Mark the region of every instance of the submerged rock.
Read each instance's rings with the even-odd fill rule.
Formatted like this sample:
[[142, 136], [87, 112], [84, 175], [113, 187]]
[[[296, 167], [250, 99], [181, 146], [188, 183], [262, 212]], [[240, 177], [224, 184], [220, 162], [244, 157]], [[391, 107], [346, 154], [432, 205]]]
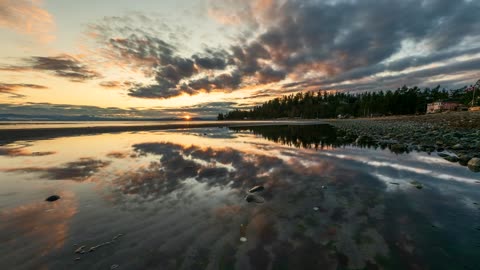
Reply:
[[260, 203], [264, 203], [265, 201], [263, 197], [253, 194], [248, 194], [245, 198], [246, 201], [250, 203], [251, 202]]
[[259, 186], [256, 186], [250, 189], [249, 192], [249, 193], [253, 193], [263, 191], [265, 188], [261, 185], [257, 185]]
[[422, 189], [423, 187], [423, 185], [421, 183], [416, 181], [411, 181], [413, 182], [409, 182], [416, 187], [418, 189]]
[[80, 254], [86, 253], [85, 252], [85, 250], [84, 250], [86, 246], [84, 245], [82, 246], [81, 246], [75, 250], [75, 253]]
[[60, 199], [60, 196], [56, 195], [52, 195], [45, 199], [45, 201], [52, 202]]
[[467, 165], [470, 170], [476, 172], [480, 172], [480, 158], [473, 158], [469, 160]]

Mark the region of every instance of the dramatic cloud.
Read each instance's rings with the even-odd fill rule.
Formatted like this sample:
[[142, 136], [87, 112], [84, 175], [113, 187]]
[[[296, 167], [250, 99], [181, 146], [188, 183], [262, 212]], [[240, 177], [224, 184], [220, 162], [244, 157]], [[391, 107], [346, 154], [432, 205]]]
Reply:
[[49, 57], [34, 56], [29, 58], [23, 59], [23, 65], [6, 66], [0, 67], [0, 70], [7, 71], [42, 71], [51, 73], [53, 75], [66, 78], [74, 82], [80, 82], [91, 79], [95, 79], [101, 77], [96, 71], [92, 70], [83, 63], [72, 56], [64, 54], [59, 56]]
[[51, 33], [54, 27], [54, 21], [52, 15], [41, 7], [41, 0], [0, 0], [0, 27], [11, 29], [18, 32], [33, 35], [43, 41], [50, 41], [53, 37]]
[[[298, 91], [304, 88], [320, 87], [324, 89], [355, 90], [364, 87], [380, 88], [417, 83], [425, 85], [439, 75], [465, 72], [449, 84], [456, 86], [474, 78], [469, 73], [479, 69], [476, 60], [480, 58], [480, 47], [471, 45], [480, 40], [480, 19], [470, 11], [480, 9], [479, 1], [461, 1], [435, 0], [419, 2], [411, 0], [403, 1], [372, 0], [362, 1], [262, 1], [237, 2], [210, 1], [209, 14], [220, 22], [246, 29], [245, 34], [234, 38], [231, 44], [220, 48], [207, 48], [191, 53], [180, 51], [173, 41], [153, 31], [145, 31], [135, 25], [123, 26], [118, 20], [107, 18], [97, 25], [91, 25], [91, 29], [98, 41], [108, 52], [108, 57], [115, 61], [124, 61], [126, 65], [139, 70], [152, 79], [152, 84], [131, 86], [128, 92], [131, 97], [148, 98], [168, 98], [186, 94], [193, 95], [200, 92], [221, 91], [230, 91], [251, 86], [274, 84], [281, 85], [280, 92]], [[411, 68], [421, 69], [420, 74]], [[414, 51], [415, 46], [422, 50]]]

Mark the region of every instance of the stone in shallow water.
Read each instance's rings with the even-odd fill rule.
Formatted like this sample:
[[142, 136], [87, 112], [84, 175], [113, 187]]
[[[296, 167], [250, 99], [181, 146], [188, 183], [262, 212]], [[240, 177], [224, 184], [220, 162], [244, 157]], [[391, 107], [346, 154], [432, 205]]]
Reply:
[[86, 246], [82, 245], [84, 246], [81, 246], [75, 250], [75, 254], [76, 253], [82, 254], [85, 253], [85, 250], [84, 250]]
[[51, 195], [53, 196], [49, 196], [48, 199], [47, 197], [45, 201], [52, 202], [60, 199], [60, 196], [56, 195]]
[[480, 172], [480, 158], [473, 158], [469, 160], [467, 165], [470, 170], [476, 172]]
[[247, 240], [247, 238], [245, 237], [240, 237], [240, 241], [242, 242], [246, 242]]
[[423, 187], [423, 186], [420, 182], [416, 181], [412, 181], [411, 184], [413, 185], [418, 189], [422, 189]]
[[317, 207], [313, 207], [314, 212], [315, 211], [318, 211], [320, 209]]
[[259, 186], [255, 186], [249, 190], [250, 193], [259, 192], [264, 190], [264, 187], [261, 185], [257, 185]]
[[263, 197], [253, 194], [248, 194], [245, 198], [246, 201], [250, 203], [251, 202], [260, 203], [264, 203], [265, 201]]
[[459, 158], [458, 160], [458, 157], [454, 156], [446, 156], [448, 157], [444, 157], [444, 159], [450, 162], [454, 162], [452, 163], [458, 162]]

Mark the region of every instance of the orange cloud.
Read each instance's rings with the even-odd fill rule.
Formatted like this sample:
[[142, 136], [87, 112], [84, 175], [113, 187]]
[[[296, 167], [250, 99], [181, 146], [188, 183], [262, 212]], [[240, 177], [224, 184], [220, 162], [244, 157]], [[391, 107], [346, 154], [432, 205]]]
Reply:
[[47, 11], [41, 7], [41, 0], [0, 0], [0, 27], [10, 29], [17, 32], [34, 36], [43, 42], [47, 42], [55, 39], [52, 33], [55, 27], [53, 16]]

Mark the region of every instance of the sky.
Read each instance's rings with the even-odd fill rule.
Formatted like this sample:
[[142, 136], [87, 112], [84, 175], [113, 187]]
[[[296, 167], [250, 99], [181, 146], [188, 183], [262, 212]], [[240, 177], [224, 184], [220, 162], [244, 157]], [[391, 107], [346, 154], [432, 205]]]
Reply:
[[248, 1], [226, 0], [101, 0], [0, 0], [0, 115], [46, 115], [136, 118], [182, 118], [187, 116], [208, 118], [235, 108], [248, 108], [278, 96], [309, 90], [356, 91], [395, 89], [404, 85], [408, 86], [457, 88], [472, 84], [480, 78], [480, 15], [480, 0], [252, 0]]

